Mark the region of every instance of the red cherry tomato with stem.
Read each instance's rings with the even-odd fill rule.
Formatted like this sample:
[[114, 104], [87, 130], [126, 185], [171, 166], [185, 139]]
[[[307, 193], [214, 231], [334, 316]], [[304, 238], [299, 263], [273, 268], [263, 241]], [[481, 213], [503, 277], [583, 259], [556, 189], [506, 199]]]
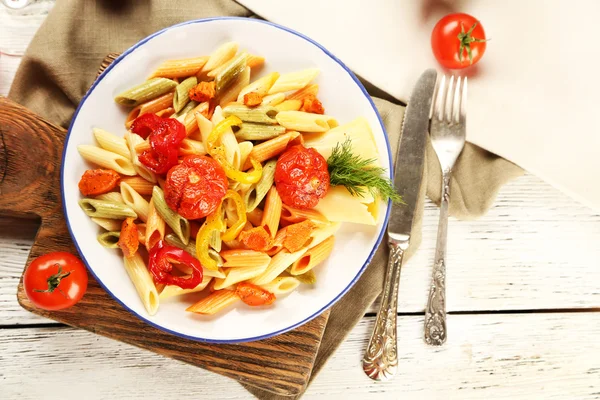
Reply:
[[434, 55], [440, 64], [444, 67], [450, 69], [460, 69], [468, 67], [478, 62], [483, 55], [486, 49], [486, 36], [483, 27], [479, 21], [470, 15], [462, 13], [454, 13], [445, 16], [437, 23], [433, 29], [431, 37], [431, 44]]
[[30, 301], [38, 307], [47, 310], [58, 310], [70, 307], [77, 303], [83, 296], [87, 289], [88, 277], [84, 264], [75, 256], [66, 252], [53, 252], [40, 256], [31, 262], [24, 274], [23, 283], [26, 294]]

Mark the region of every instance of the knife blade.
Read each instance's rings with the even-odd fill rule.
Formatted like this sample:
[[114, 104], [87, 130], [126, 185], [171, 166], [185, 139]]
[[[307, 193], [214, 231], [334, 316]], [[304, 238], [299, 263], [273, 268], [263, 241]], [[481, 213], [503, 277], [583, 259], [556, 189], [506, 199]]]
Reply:
[[423, 171], [427, 130], [429, 126], [430, 111], [437, 75], [435, 70], [425, 70], [418, 80], [409, 99], [402, 126], [402, 134], [397, 152], [394, 174], [394, 185], [406, 204], [394, 204], [388, 226], [388, 238], [389, 252], [388, 263], [380, 306], [373, 331], [363, 358], [363, 371], [372, 379], [380, 381], [389, 379], [396, 374], [398, 368], [397, 347], [397, 304], [400, 274], [404, 252], [408, 248], [418, 194], [420, 189]]
[[428, 69], [419, 78], [410, 97], [402, 125], [402, 132], [398, 148], [394, 171], [394, 186], [406, 204], [393, 204], [388, 225], [388, 237], [390, 241], [396, 241], [410, 235], [412, 228], [414, 213], [422, 179], [427, 130], [429, 126], [429, 117], [437, 75], [435, 69]]

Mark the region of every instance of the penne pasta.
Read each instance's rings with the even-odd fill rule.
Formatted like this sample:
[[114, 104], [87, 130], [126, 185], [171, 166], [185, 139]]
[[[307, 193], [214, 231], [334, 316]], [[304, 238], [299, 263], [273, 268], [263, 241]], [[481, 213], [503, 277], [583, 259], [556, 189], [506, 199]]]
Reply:
[[118, 203], [125, 204], [125, 203], [122, 196], [120, 192], [109, 192], [96, 196], [95, 199], [105, 201], [113, 202]]
[[107, 231], [120, 231], [121, 227], [121, 221], [119, 220], [104, 218], [92, 217], [91, 220], [101, 227]]
[[290, 99], [284, 101], [277, 105], [275, 107], [278, 112], [285, 111], [298, 111], [301, 109], [302, 105], [302, 101], [294, 99]]
[[320, 70], [313, 68], [281, 75], [269, 90], [268, 94], [272, 94], [282, 92], [284, 92], [301, 89], [310, 83], [318, 74]]
[[79, 145], [77, 148], [79, 153], [86, 161], [104, 168], [111, 169], [123, 175], [132, 176], [136, 175], [136, 172], [131, 161], [127, 158], [116, 153], [108, 151], [96, 146], [86, 145]]
[[251, 223], [254, 226], [260, 226], [261, 221], [262, 219], [263, 211], [259, 208], [255, 208], [254, 210], [247, 212], [247, 221]]
[[299, 111], [280, 111], [276, 116], [277, 122], [286, 128], [286, 129], [312, 133], [313, 132], [325, 132], [339, 125], [334, 118], [326, 115], [316, 114]]
[[168, 109], [173, 103], [174, 92], [170, 92], [151, 100], [139, 105], [132, 109], [128, 115], [125, 122], [125, 126], [129, 129], [133, 123], [134, 120], [140, 116], [149, 113], [157, 113], [163, 110]]
[[165, 118], [170, 117], [175, 112], [173, 108], [172, 107], [168, 107], [168, 108], [161, 110], [155, 113], [158, 117]]
[[209, 72], [231, 60], [234, 57], [238, 50], [238, 44], [234, 42], [227, 42], [222, 45], [218, 48], [211, 54], [201, 70], [203, 72]]
[[201, 141], [193, 140], [186, 138], [181, 142], [179, 149], [179, 154], [184, 156], [189, 155], [205, 155], [207, 152], [204, 145]]
[[121, 195], [125, 204], [132, 208], [137, 215], [143, 222], [147, 221], [149, 210], [149, 203], [138, 193], [125, 182], [121, 182], [120, 185]]
[[188, 113], [189, 113], [199, 105], [199, 103], [193, 100], [191, 100], [178, 112], [173, 115], [172, 118], [187, 117]]
[[200, 133], [200, 138], [206, 149], [207, 141], [208, 137], [212, 131], [213, 127], [213, 123], [203, 115], [199, 112], [195, 112], [194, 117], [196, 121], [197, 127]]
[[259, 251], [239, 249], [235, 249], [233, 250], [224, 250], [220, 252], [220, 254], [224, 261], [223, 267], [248, 267], [268, 265], [270, 261], [270, 257], [266, 254]]
[[197, 74], [207, 62], [209, 58], [208, 56], [198, 57], [165, 61], [159, 65], [159, 66], [152, 74], [150, 78], [158, 77], [171, 78], [179, 78], [191, 76]]
[[135, 253], [132, 257], [124, 257], [124, 266], [148, 314], [155, 315], [159, 306], [159, 296], [151, 276], [142, 258], [139, 253]]
[[214, 289], [219, 290], [231, 287], [231, 286], [243, 281], [247, 281], [260, 275], [266, 270], [268, 263], [260, 265], [243, 267], [233, 268], [229, 268], [225, 270], [226, 277], [221, 279], [217, 278], [214, 284]]
[[145, 245], [146, 239], [146, 224], [144, 223], [138, 223], [140, 224], [135, 224], [137, 229], [138, 235], [138, 242], [143, 245]]
[[120, 236], [120, 231], [109, 231], [100, 234], [97, 236], [97, 240], [103, 247], [108, 248], [119, 248], [118, 243]]
[[241, 126], [239, 130], [235, 133], [235, 137], [240, 141], [248, 141], [252, 140], [257, 141], [262, 141], [271, 139], [283, 134], [287, 130], [283, 127], [278, 125], [269, 125], [254, 123], [245, 122]]
[[[221, 94], [238, 79], [245, 70], [250, 68], [246, 67], [247, 53], [242, 52], [225, 64], [219, 69], [214, 71], [216, 72], [214, 76], [216, 93]], [[239, 89], [238, 93], [244, 87], [249, 83], [247, 83]], [[234, 98], [237, 98], [237, 92]]]
[[272, 282], [276, 278], [302, 256], [306, 252], [306, 248], [293, 253], [283, 249], [272, 257], [268, 266], [262, 274], [250, 280], [250, 282], [260, 286]]
[[155, 185], [153, 192], [152, 199], [155, 209], [165, 222], [186, 246], [189, 242], [190, 226], [189, 221], [172, 210], [166, 203], [163, 190], [156, 186]]
[[246, 170], [251, 167], [250, 158], [254, 158], [257, 162], [263, 162], [277, 156], [285, 150], [290, 142], [300, 135], [298, 132], [288, 132], [277, 137], [256, 145], [253, 148], [247, 160], [243, 166], [242, 170]]
[[134, 168], [135, 172], [143, 178], [150, 182], [156, 182], [157, 180], [156, 175], [151, 171], [146, 168], [139, 160], [139, 155], [137, 149], [143, 142], [144, 146], [149, 143], [145, 141], [142, 137], [129, 131], [125, 132], [125, 139], [128, 145], [130, 152], [130, 159]]
[[[317, 280], [316, 276], [312, 269], [305, 272], [305, 273], [293, 276], [301, 283], [308, 284], [315, 284]], [[291, 266], [287, 271], [291, 270]]]
[[180, 83], [176, 86], [173, 97], [173, 108], [175, 112], [178, 112], [184, 108], [188, 104], [190, 100], [189, 95], [189, 90], [196, 86], [198, 82], [195, 76], [191, 76]]
[[238, 297], [234, 290], [217, 290], [201, 300], [186, 309], [186, 311], [208, 315], [212, 315], [240, 301], [239, 295]]
[[228, 89], [224, 90], [219, 97], [219, 104], [222, 108], [230, 103], [235, 101], [239, 93], [243, 88], [249, 84], [250, 78], [250, 68], [246, 67], [239, 75], [235, 81], [230, 85]]
[[330, 236], [319, 244], [309, 249], [305, 254], [292, 264], [290, 271], [291, 275], [301, 275], [312, 269], [328, 258], [333, 249], [334, 243], [334, 236]]
[[176, 81], [164, 78], [152, 78], [121, 93], [115, 97], [115, 102], [121, 105], [133, 107], [158, 97], [173, 90], [177, 85]]
[[277, 114], [277, 110], [275, 108], [267, 106], [249, 107], [242, 104], [233, 103], [227, 106], [222, 110], [224, 118], [233, 114], [245, 122], [251, 122], [263, 124], [277, 124], [277, 120], [275, 118]]
[[[234, 168], [239, 169], [241, 160], [241, 154], [239, 146], [236, 138], [232, 130], [229, 127], [225, 132], [221, 134], [220, 139], [221, 144], [224, 148], [225, 152], [225, 156], [227, 160]], [[217, 125], [221, 121], [224, 119], [223, 113], [221, 107], [217, 106], [215, 109], [212, 120], [213, 125]]]
[[124, 139], [106, 131], [98, 128], [94, 128], [93, 133], [100, 147], [106, 150], [120, 155], [126, 158], [130, 157], [129, 156], [129, 150]]
[[239, 148], [240, 152], [240, 166], [245, 164], [245, 163], [248, 159], [248, 157], [251, 152], [253, 148], [253, 143], [249, 141], [243, 141], [238, 143]]
[[301, 222], [307, 220], [309, 220], [317, 224], [327, 224], [330, 222], [322, 214], [317, 211], [313, 209], [297, 209], [284, 204], [282, 207], [281, 221], [290, 224]]
[[152, 249], [157, 242], [164, 239], [165, 233], [165, 222], [163, 218], [157, 212], [152, 199], [151, 199], [149, 203], [148, 211], [148, 215], [146, 223], [146, 229], [144, 245], [148, 250]]
[[273, 256], [283, 249], [283, 245], [286, 235], [287, 230], [285, 228], [281, 228], [277, 233], [273, 241], [272, 246], [272, 247], [266, 250], [266, 254], [267, 254], [272, 257]]
[[264, 106], [275, 106], [283, 102], [286, 98], [285, 94], [283, 93], [278, 93], [276, 94], [268, 95], [264, 97], [263, 97], [261, 105]]
[[286, 276], [284, 277], [277, 277], [272, 281], [266, 284], [261, 285], [262, 288], [276, 295], [277, 296], [287, 294], [295, 290], [300, 284], [300, 280], [295, 277]]
[[307, 250], [319, 244], [336, 233], [339, 228], [341, 224], [332, 222], [330, 224], [318, 227], [318, 228], [312, 231], [310, 241], [306, 244]]
[[257, 69], [263, 66], [265, 61], [265, 58], [260, 56], [250, 54], [247, 59], [247, 66], [253, 69]]
[[307, 97], [311, 96], [315, 96], [318, 94], [319, 86], [320, 85], [315, 84], [311, 84], [293, 93], [286, 97], [286, 99], [291, 100], [298, 100], [302, 101]]
[[78, 202], [83, 211], [90, 217], [106, 218], [111, 219], [124, 219], [129, 217], [133, 218], [137, 218], [137, 215], [132, 208], [124, 204], [115, 202], [87, 198], [79, 200]]
[[120, 180], [121, 183], [125, 182], [134, 190], [138, 193], [142, 195], [151, 195], [153, 190], [154, 184], [150, 182], [139, 176], [133, 177], [125, 177]]
[[271, 160], [263, 165], [263, 173], [259, 181], [251, 186], [247, 191], [245, 191], [242, 197], [245, 203], [247, 212], [252, 212], [263, 200], [273, 185], [274, 183], [274, 177], [276, 164], [276, 160]]
[[172, 297], [186, 294], [199, 292], [205, 289], [214, 277], [207, 276], [203, 276], [203, 281], [194, 288], [190, 289], [182, 289], [181, 287], [174, 285], [166, 285], [160, 293], [159, 297], [161, 300]]
[[254, 92], [262, 97], [266, 96], [269, 90], [273, 85], [280, 75], [278, 72], [273, 72], [251, 83], [242, 89], [239, 94], [237, 98], [237, 103], [243, 103], [243, 99], [245, 94], [249, 93]]
[[280, 197], [275, 187], [274, 186], [270, 188], [265, 200], [265, 205], [261, 222], [261, 226], [264, 227], [267, 232], [270, 233], [272, 238], [274, 238], [277, 232], [282, 208], [282, 202]]

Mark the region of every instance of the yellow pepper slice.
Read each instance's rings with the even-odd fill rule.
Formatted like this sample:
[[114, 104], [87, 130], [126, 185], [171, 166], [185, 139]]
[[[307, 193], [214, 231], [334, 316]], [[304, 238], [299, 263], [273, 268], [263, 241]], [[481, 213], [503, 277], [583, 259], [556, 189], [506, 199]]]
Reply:
[[228, 190], [222, 201], [223, 203], [226, 199], [230, 199], [234, 202], [236, 210], [236, 214], [238, 215], [238, 220], [221, 235], [221, 239], [224, 241], [230, 241], [235, 239], [239, 234], [242, 230], [246, 224], [247, 220], [245, 204], [240, 195], [236, 192], [232, 190]]
[[204, 223], [198, 232], [196, 239], [196, 255], [202, 266], [210, 270], [218, 270], [218, 265], [215, 259], [211, 257], [209, 253], [211, 237], [213, 231], [224, 232], [226, 227], [226, 226], [222, 218], [221, 205], [211, 214], [207, 217]]
[[217, 144], [220, 137], [226, 130], [234, 126], [238, 126], [242, 124], [242, 122], [237, 116], [231, 115], [216, 125], [211, 132], [207, 140], [207, 148], [208, 152], [223, 168], [228, 178], [241, 183], [248, 184], [255, 183], [259, 181], [262, 175], [262, 165], [257, 161], [251, 158], [251, 162], [254, 169], [250, 172], [242, 172], [233, 167], [227, 160], [225, 154], [225, 149]]

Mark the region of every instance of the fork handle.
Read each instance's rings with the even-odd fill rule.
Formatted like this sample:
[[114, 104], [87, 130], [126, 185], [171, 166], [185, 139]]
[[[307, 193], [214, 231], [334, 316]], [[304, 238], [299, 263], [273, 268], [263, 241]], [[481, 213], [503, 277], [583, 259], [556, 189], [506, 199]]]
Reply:
[[448, 170], [443, 173], [440, 210], [435, 257], [434, 261], [431, 284], [425, 316], [425, 322], [424, 339], [427, 344], [435, 346], [442, 345], [446, 340], [447, 335], [446, 322], [446, 265], [445, 265], [447, 237], [448, 209], [450, 190], [450, 180], [451, 172]]

